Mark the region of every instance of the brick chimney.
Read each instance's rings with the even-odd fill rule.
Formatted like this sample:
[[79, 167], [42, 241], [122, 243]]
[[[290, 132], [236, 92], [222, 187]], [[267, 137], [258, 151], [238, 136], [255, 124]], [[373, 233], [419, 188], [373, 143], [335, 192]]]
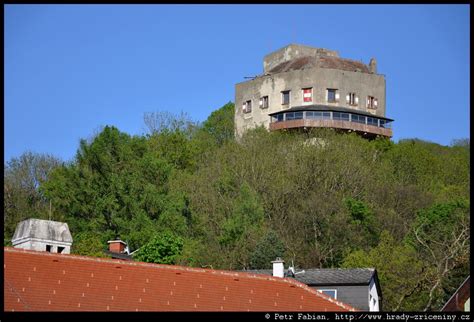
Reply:
[[109, 251], [113, 253], [124, 253], [125, 251], [126, 243], [119, 239], [115, 239], [117, 240], [108, 241], [109, 247]]
[[271, 274], [275, 277], [278, 277], [283, 278], [284, 276], [284, 261], [279, 257], [277, 257], [276, 260], [271, 262], [273, 265], [273, 274]]

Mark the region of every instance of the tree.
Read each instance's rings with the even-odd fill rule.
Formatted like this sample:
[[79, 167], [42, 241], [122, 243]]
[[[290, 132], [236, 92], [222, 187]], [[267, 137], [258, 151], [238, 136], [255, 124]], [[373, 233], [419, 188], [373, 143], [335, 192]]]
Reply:
[[156, 236], [148, 243], [137, 251], [133, 258], [138, 261], [161, 264], [174, 264], [178, 257], [181, 253], [183, 248], [183, 239], [175, 234], [168, 232]]
[[203, 124], [202, 128], [204, 132], [209, 133], [219, 147], [226, 142], [234, 139], [234, 128], [235, 106], [233, 102], [229, 102], [217, 110], [214, 110], [211, 114]]
[[470, 244], [470, 210], [469, 203], [465, 201], [457, 201], [443, 204], [437, 204], [427, 209], [422, 210], [418, 212], [416, 221], [411, 234], [407, 237], [407, 241], [418, 250], [424, 261], [430, 269], [430, 287], [428, 300], [423, 310], [428, 311], [441, 308], [447, 295], [443, 293], [442, 287], [443, 283], [453, 272], [456, 268], [463, 267], [467, 277], [469, 271], [467, 268], [469, 262]]
[[48, 154], [42, 154], [30, 152], [25, 152], [20, 157], [11, 159], [4, 167], [4, 236], [8, 241], [12, 236], [18, 222], [28, 218], [45, 218], [59, 219], [55, 210], [39, 189], [40, 185], [47, 180], [54, 169], [60, 166], [61, 162], [58, 158]]
[[349, 211], [351, 224], [356, 226], [358, 229], [357, 230], [363, 237], [366, 242], [370, 245], [374, 245], [377, 243], [378, 235], [376, 229], [376, 224], [373, 213], [365, 203], [359, 200], [351, 198], [346, 198], [344, 201]]
[[107, 240], [101, 239], [100, 236], [97, 232], [89, 231], [85, 231], [80, 233], [74, 234], [74, 242], [71, 249], [71, 253], [84, 256], [101, 257], [108, 257], [105, 253], [106, 248], [107, 244]]
[[233, 206], [232, 214], [223, 222], [221, 235], [219, 238], [219, 242], [225, 254], [224, 257], [228, 258], [228, 264], [230, 268], [234, 268], [238, 267], [245, 268], [249, 267], [249, 258], [251, 250], [255, 247], [256, 241], [260, 238], [264, 217], [264, 212], [257, 195], [245, 182], [241, 187], [238, 195]]
[[415, 249], [409, 245], [398, 243], [386, 230], [381, 233], [379, 244], [375, 247], [368, 251], [358, 250], [347, 255], [342, 264], [342, 267], [349, 268], [373, 268], [377, 269], [384, 300], [384, 310], [391, 311], [419, 311], [427, 297], [425, 274], [423, 264], [417, 256]]
[[[143, 242], [153, 235], [157, 220], [165, 207], [168, 180], [172, 167], [166, 160], [156, 156], [154, 152], [150, 150], [144, 137], [132, 137], [113, 127], [106, 126], [90, 143], [82, 140], [74, 163], [58, 168], [51, 174], [51, 178], [42, 185], [42, 189], [47, 196], [53, 200], [57, 208], [63, 212], [72, 230], [78, 232], [89, 230], [99, 231], [103, 234], [112, 237], [119, 236], [124, 239], [128, 239], [132, 248], [141, 246]], [[136, 234], [132, 228], [143, 227], [145, 223], [145, 228], [141, 234]]]
[[283, 257], [285, 249], [284, 245], [278, 235], [274, 231], [270, 230], [263, 236], [257, 244], [255, 250], [251, 253], [250, 258], [250, 269], [264, 269], [271, 268], [271, 261], [275, 260], [278, 257], [284, 258]]

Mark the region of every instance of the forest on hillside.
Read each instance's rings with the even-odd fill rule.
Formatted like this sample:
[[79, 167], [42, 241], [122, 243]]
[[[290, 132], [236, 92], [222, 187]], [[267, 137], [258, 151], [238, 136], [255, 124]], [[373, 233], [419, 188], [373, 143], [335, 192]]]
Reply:
[[128, 242], [131, 251], [137, 250], [135, 260], [228, 270], [268, 268], [277, 255], [301, 268], [374, 267], [378, 272], [383, 294], [384, 311], [438, 311], [470, 273], [470, 139], [460, 139], [447, 146], [415, 139], [404, 139], [396, 143], [387, 139], [366, 140], [354, 134], [341, 134], [321, 129], [303, 133], [269, 132], [261, 128], [250, 130], [239, 141], [234, 138], [234, 105], [230, 102], [214, 112], [201, 125], [182, 115], [177, 116], [167, 113], [148, 113], [143, 117], [149, 133], [132, 136], [112, 126], [106, 126], [89, 138], [81, 140], [74, 159], [68, 163], [49, 155], [26, 152], [4, 164], [4, 245], [8, 246], [18, 222], [28, 218], [50, 219], [68, 223], [74, 240], [72, 253], [103, 257], [108, 241], [117, 237]]

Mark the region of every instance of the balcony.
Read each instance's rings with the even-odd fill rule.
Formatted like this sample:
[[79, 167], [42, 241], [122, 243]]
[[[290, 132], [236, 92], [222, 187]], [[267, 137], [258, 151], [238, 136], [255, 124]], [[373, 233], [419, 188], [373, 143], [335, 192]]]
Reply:
[[377, 117], [373, 115], [361, 115], [360, 113], [340, 112], [342, 111], [314, 110], [292, 109], [292, 111], [288, 110], [270, 114], [271, 116], [270, 130], [296, 129], [319, 128], [332, 128], [347, 131], [355, 131], [365, 136], [372, 137], [376, 136], [393, 137], [391, 126], [391, 119], [381, 117]]

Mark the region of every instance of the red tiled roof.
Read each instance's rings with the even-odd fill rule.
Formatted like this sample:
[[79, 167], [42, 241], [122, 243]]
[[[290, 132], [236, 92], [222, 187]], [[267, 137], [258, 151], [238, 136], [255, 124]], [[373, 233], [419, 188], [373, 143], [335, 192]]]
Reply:
[[134, 262], [32, 251], [4, 247], [4, 311], [315, 311], [354, 311], [352, 307], [332, 299], [311, 289], [303, 284], [289, 278], [276, 278], [246, 273]]

